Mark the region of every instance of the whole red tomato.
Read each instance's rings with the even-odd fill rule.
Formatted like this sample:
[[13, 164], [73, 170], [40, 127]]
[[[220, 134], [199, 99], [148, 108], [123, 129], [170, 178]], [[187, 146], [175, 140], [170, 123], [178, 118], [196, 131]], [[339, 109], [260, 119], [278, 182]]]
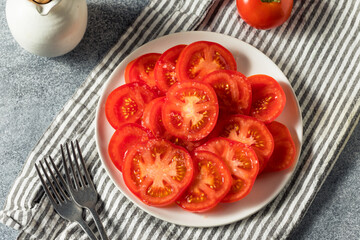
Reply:
[[238, 11], [243, 20], [253, 27], [260, 29], [268, 29], [276, 27], [284, 23], [290, 16], [292, 10], [293, 4], [293, 0], [236, 0], [237, 6]]

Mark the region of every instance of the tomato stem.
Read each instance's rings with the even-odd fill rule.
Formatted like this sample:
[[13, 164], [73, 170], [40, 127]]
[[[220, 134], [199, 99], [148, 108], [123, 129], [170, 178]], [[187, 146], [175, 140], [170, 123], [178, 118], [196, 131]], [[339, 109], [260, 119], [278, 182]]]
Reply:
[[282, 1], [280, 0], [261, 0], [261, 2], [262, 2], [273, 3], [271, 2], [279, 3]]

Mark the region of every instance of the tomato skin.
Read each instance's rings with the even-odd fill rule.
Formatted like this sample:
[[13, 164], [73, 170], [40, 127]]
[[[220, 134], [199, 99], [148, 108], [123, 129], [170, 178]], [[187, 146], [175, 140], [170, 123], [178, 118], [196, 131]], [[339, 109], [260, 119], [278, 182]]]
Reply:
[[156, 81], [156, 85], [159, 89], [161, 91], [165, 93], [174, 83], [178, 81], [175, 70], [178, 58], [183, 49], [187, 46], [183, 44], [180, 45], [177, 45], [165, 51], [158, 59], [154, 68], [154, 76]]
[[203, 77], [203, 81], [210, 84], [214, 89], [216, 93], [218, 98], [220, 111], [232, 114], [243, 114], [247, 115], [250, 111], [252, 95], [251, 84], [243, 74], [239, 72], [230, 70], [217, 70]]
[[231, 175], [233, 179], [231, 188], [227, 195], [220, 202], [234, 202], [239, 200], [243, 198], [248, 195], [252, 188], [259, 171], [259, 162], [256, 154], [254, 150], [249, 146], [240, 142], [233, 141], [226, 138], [218, 137], [210, 140], [201, 146], [196, 149], [196, 151], [200, 151], [200, 150], [212, 152], [221, 158], [227, 166], [230, 171]]
[[192, 157], [194, 165], [194, 177], [191, 184], [184, 193], [177, 201], [177, 204], [184, 209], [193, 212], [202, 212], [207, 211], [215, 207], [226, 195], [230, 191], [232, 184], [232, 179], [231, 174], [228, 168], [221, 158], [211, 152], [203, 151], [196, 151]]
[[125, 156], [123, 168], [123, 177], [125, 183], [131, 192], [147, 205], [152, 206], [165, 206], [174, 203], [190, 184], [192, 180], [194, 170], [192, 160], [190, 154], [183, 148], [175, 145], [164, 139], [152, 139], [144, 143], [140, 143], [131, 147]]
[[125, 123], [134, 123], [139, 121], [143, 113], [145, 105], [153, 99], [157, 97], [157, 94], [145, 84], [138, 82], [133, 82], [135, 83], [125, 84], [113, 90], [109, 95], [105, 103], [105, 114], [108, 121], [113, 128], [116, 129]]
[[267, 75], [259, 74], [248, 77], [249, 82], [250, 80], [252, 91], [252, 103], [249, 115], [258, 119], [262, 121], [266, 124], [271, 122], [277, 118], [280, 115], [284, 108], [286, 103], [286, 96], [282, 88], [278, 82], [273, 78]]
[[190, 44], [182, 51], [178, 59], [176, 67], [176, 73], [179, 81], [192, 81], [190, 80], [202, 81], [203, 77], [211, 72], [218, 70], [232, 70], [236, 71], [237, 67], [236, 61], [231, 52], [221, 45], [217, 43], [205, 41], [199, 41]]
[[248, 145], [252, 147], [257, 155], [260, 167], [259, 169], [259, 173], [263, 171], [274, 149], [274, 140], [270, 132], [264, 123], [255, 118], [238, 114], [240, 115], [233, 115], [223, 122], [222, 129], [220, 136], [228, 138], [234, 141], [241, 142]]
[[242, 19], [247, 23], [253, 27], [260, 29], [268, 29], [277, 27], [282, 24], [290, 17], [293, 5], [293, 0], [280, 0], [280, 2], [274, 1], [267, 2], [260, 0], [237, 0], [236, 2], [238, 11]]
[[[137, 82], [143, 82], [145, 83], [152, 88], [156, 89], [157, 91], [156, 84], [156, 83], [154, 75], [154, 68], [157, 61], [161, 55], [162, 54], [156, 53], [149, 53], [141, 56], [137, 58], [128, 64], [132, 64], [129, 67], [128, 74], [125, 70], [125, 80], [126, 83]], [[129, 76], [127, 78], [126, 76], [127, 74]]]
[[263, 172], [268, 172], [279, 171], [284, 170], [290, 167], [295, 163], [296, 151], [295, 145], [290, 133], [287, 127], [281, 123], [277, 122], [278, 121], [274, 121], [267, 125], [267, 127], [272, 135], [274, 139], [274, 150]]
[[127, 123], [122, 125], [115, 131], [110, 140], [108, 147], [108, 151], [110, 158], [116, 167], [121, 171], [122, 171], [123, 160], [128, 148], [135, 144], [148, 141], [149, 139], [153, 138], [152, 134], [146, 129], [135, 123]]
[[186, 81], [184, 82], [177, 82], [171, 87], [167, 93], [165, 102], [162, 109], [162, 119], [166, 130], [172, 135], [187, 141], [197, 141], [206, 137], [214, 128], [217, 120], [219, 111], [217, 98], [214, 89], [209, 84], [195, 81]]

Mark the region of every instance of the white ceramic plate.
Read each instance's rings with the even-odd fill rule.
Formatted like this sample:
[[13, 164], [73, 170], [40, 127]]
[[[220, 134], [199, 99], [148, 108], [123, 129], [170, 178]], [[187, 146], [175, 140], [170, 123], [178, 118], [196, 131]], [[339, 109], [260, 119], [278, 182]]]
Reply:
[[104, 89], [98, 105], [96, 120], [96, 140], [99, 153], [103, 163], [110, 177], [122, 193], [131, 201], [148, 213], [160, 219], [180, 225], [195, 227], [207, 227], [218, 226], [234, 222], [247, 217], [253, 214], [262, 208], [278, 195], [289, 180], [293, 172], [295, 167], [284, 171], [263, 174], [258, 177], [250, 194], [240, 201], [233, 203], [221, 203], [214, 209], [208, 212], [198, 214], [188, 212], [175, 205], [163, 208], [151, 207], [144, 204], [139, 200], [129, 191], [124, 183], [121, 172], [117, 170], [109, 158], [107, 150], [108, 144], [114, 130], [106, 120], [104, 108], [106, 99], [110, 92], [117, 87], [124, 84], [123, 74], [126, 66], [130, 61], [143, 54], [151, 52], [156, 52], [161, 53], [169, 48], [178, 44], [187, 44], [201, 40], [216, 42], [222, 45], [231, 51], [237, 62], [239, 71], [248, 76], [255, 74], [266, 74], [276, 79], [284, 89], [287, 99], [286, 105], [284, 110], [277, 120], [285, 124], [289, 129], [295, 142], [297, 153], [296, 159], [299, 158], [302, 140], [302, 120], [299, 105], [290, 84], [286, 77], [278, 67], [266, 56], [261, 52], [252, 46], [237, 39], [221, 34], [209, 32], [183, 32], [169, 35], [156, 39], [138, 48], [122, 61], [110, 77]]

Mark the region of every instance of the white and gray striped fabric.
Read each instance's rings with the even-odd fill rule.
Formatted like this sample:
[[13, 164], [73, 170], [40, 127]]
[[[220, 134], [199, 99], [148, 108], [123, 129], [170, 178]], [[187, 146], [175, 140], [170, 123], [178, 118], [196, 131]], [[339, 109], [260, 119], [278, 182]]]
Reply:
[[[234, 0], [215, 1], [209, 0], [152, 0], [132, 25], [96, 68], [91, 73], [84, 83], [67, 103], [30, 154], [22, 171], [15, 182], [0, 213], [0, 221], [13, 228], [20, 230], [19, 239], [86, 239], [87, 237], [77, 224], [70, 224], [55, 213], [47, 197], [43, 193], [33, 165], [38, 160], [48, 155], [59, 156], [59, 144], [71, 139], [77, 138], [82, 146], [86, 146], [83, 150], [90, 171], [100, 196], [98, 207], [101, 217], [110, 239], [285, 239], [304, 214], [333, 166], [348, 138], [359, 120], [360, 54], [360, 1], [315, 0], [311, 1], [294, 1], [294, 7], [290, 20], [280, 27], [269, 31], [260, 31], [250, 27], [238, 17]], [[235, 37], [252, 45], [260, 50], [275, 62], [288, 78], [300, 103], [304, 124], [304, 139], [301, 157], [291, 181], [281, 193], [267, 206], [248, 218], [229, 225], [212, 228], [191, 228], [179, 226], [154, 218], [141, 210], [123, 196], [110, 179], [102, 166], [95, 146], [94, 129], [94, 118], [99, 95], [104, 84], [113, 70], [128, 54], [141, 45], [160, 36], [176, 32], [190, 30], [200, 30], [218, 32]]]

